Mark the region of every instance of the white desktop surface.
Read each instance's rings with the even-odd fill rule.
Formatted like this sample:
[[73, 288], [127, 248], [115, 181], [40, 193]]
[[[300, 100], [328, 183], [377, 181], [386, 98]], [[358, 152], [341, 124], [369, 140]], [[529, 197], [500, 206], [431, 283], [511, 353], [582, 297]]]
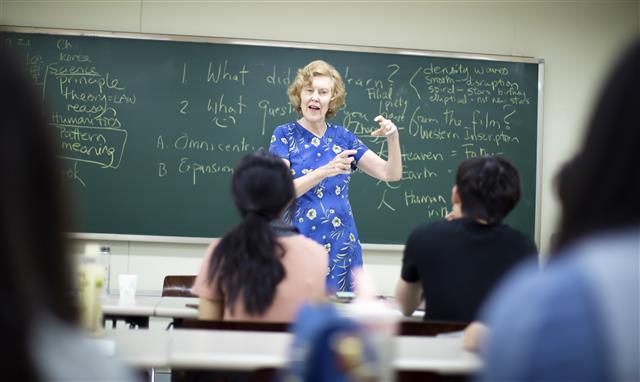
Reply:
[[133, 301], [121, 301], [118, 295], [112, 295], [102, 302], [102, 310], [104, 314], [117, 315], [144, 316], [150, 317], [154, 315], [155, 309], [158, 304], [161, 300], [161, 297], [141, 296], [136, 296]]
[[[134, 301], [121, 301], [117, 295], [112, 295], [102, 302], [102, 309], [104, 314], [122, 316], [134, 316], [159, 317], [189, 319], [197, 319], [197, 305], [199, 301], [198, 297], [182, 297], [136, 296]], [[421, 321], [423, 319], [424, 311], [416, 310], [411, 317], [406, 317], [393, 307], [399, 320]], [[351, 308], [350, 304], [340, 303], [334, 303], [339, 311], [346, 312]]]
[[208, 330], [182, 330], [178, 329], [171, 331], [171, 347], [169, 355], [169, 360], [172, 368], [181, 369], [213, 369], [236, 370], [249, 370], [266, 367], [272, 367], [276, 368], [285, 366], [287, 361], [287, 350], [293, 338], [290, 333], [278, 332], [271, 332]]
[[[288, 355], [287, 351], [293, 338], [292, 333], [280, 332], [271, 332], [175, 329], [170, 331], [148, 330], [118, 330], [106, 332], [105, 337], [115, 342], [115, 356], [130, 365], [143, 368], [160, 367], [169, 367], [178, 369], [223, 370], [251, 370], [259, 368], [279, 368], [287, 365]], [[445, 374], [470, 374], [482, 368], [482, 362], [476, 354], [462, 350], [462, 337], [395, 336], [394, 341], [395, 356], [393, 363], [394, 369], [400, 371], [421, 371]]]
[[396, 336], [394, 346], [395, 355], [394, 364], [394, 369], [400, 371], [433, 371], [444, 374], [453, 373], [471, 373], [478, 370], [482, 367], [482, 362], [478, 355], [462, 349], [462, 337], [440, 337], [418, 336]]
[[197, 306], [199, 298], [191, 297], [162, 297], [158, 304], [155, 306], [154, 316], [159, 317], [181, 318], [196, 319], [198, 312]]
[[100, 341], [111, 341], [115, 343], [114, 350], [114, 356], [127, 364], [142, 368], [156, 368], [169, 366], [170, 333], [168, 331], [117, 329], [113, 330], [105, 331], [104, 336]]

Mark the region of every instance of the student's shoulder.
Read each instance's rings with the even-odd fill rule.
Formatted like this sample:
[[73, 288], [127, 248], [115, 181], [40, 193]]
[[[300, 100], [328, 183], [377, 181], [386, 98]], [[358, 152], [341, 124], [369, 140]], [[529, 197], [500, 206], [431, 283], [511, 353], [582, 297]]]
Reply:
[[114, 358], [105, 356], [104, 349], [96, 342], [90, 341], [75, 328], [59, 321], [48, 313], [40, 312], [38, 323], [34, 328], [37, 335], [32, 339], [33, 356], [41, 374], [48, 380], [57, 381], [138, 381], [134, 372]]
[[437, 220], [439, 221], [427, 222], [423, 222], [415, 226], [412, 230], [407, 240], [409, 242], [419, 242], [430, 241], [434, 238], [439, 238], [456, 230], [457, 223], [450, 222], [445, 220]]
[[301, 234], [294, 234], [296, 235], [286, 236], [278, 239], [286, 246], [288, 251], [299, 251], [305, 254], [305, 256], [308, 254], [315, 256], [319, 254], [326, 254], [326, 249], [321, 245], [315, 241]]
[[502, 222], [499, 227], [504, 233], [504, 235], [512, 241], [516, 242], [530, 250], [537, 252], [537, 248], [535, 243], [531, 237], [519, 230], [508, 225]]
[[[528, 311], [543, 310], [557, 302], [559, 294], [563, 292], [569, 293], [573, 290], [579, 289], [586, 281], [584, 272], [575, 264], [574, 259], [568, 258], [553, 261], [545, 266], [541, 272], [537, 259], [526, 260], [521, 263], [502, 280], [496, 289], [483, 315], [486, 315], [489, 321], [494, 317], [501, 314], [518, 314], [519, 309], [524, 305], [528, 306]], [[505, 313], [506, 309], [511, 311]]]
[[[573, 265], [572, 261], [559, 261], [549, 264], [544, 271], [540, 272], [536, 261], [532, 260], [520, 266], [504, 280], [483, 309], [480, 320], [487, 323], [493, 329], [485, 353], [486, 361], [485, 380], [532, 380], [525, 375], [536, 369], [537, 379], [558, 379], [558, 374], [567, 377], [566, 370], [553, 369], [559, 365], [586, 359], [581, 351], [554, 354], [548, 350], [555, 348], [561, 343], [563, 348], [569, 345], [588, 352], [598, 352], [602, 346], [591, 346], [590, 341], [598, 337], [597, 330], [602, 326], [598, 316], [594, 310], [596, 306], [587, 280], [582, 272]], [[540, 373], [549, 373], [556, 376], [544, 378]], [[532, 359], [530, 354], [538, 354], [543, 356]], [[585, 378], [572, 378], [580, 381]], [[533, 370], [530, 364], [535, 364]], [[598, 354], [595, 358], [602, 358]]]
[[313, 240], [306, 237], [300, 234], [284, 237], [279, 239], [285, 248], [285, 258], [282, 260], [290, 267], [298, 269], [314, 269], [325, 273], [328, 262], [328, 255], [327, 251], [324, 247]]
[[428, 234], [441, 233], [447, 231], [455, 230], [460, 223], [461, 222], [455, 221], [448, 221], [443, 219], [443, 220], [432, 221], [430, 222], [423, 222], [416, 225], [412, 231], [412, 234]]

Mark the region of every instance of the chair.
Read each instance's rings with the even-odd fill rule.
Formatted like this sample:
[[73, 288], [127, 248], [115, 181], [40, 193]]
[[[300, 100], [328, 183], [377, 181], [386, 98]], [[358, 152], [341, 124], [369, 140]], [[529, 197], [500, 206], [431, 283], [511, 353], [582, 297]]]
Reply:
[[[191, 292], [191, 288], [195, 282], [196, 276], [194, 275], [165, 275], [163, 282], [163, 286], [161, 294], [162, 297], [199, 297]], [[169, 330], [183, 319], [174, 318], [174, 320], [168, 324], [166, 330]]]
[[164, 278], [162, 291], [161, 296], [164, 297], [198, 297], [191, 292], [191, 288], [195, 280], [196, 276], [194, 275], [166, 275]]

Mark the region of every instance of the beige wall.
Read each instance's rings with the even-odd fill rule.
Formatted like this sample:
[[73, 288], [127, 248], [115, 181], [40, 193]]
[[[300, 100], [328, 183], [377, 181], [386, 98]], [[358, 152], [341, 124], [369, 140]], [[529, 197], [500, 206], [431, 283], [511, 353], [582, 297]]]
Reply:
[[[0, 24], [7, 25], [153, 33], [162, 33], [375, 46], [510, 55], [533, 56], [545, 60], [543, 136], [542, 141], [540, 246], [546, 251], [549, 236], [554, 232], [558, 206], [552, 191], [552, 178], [559, 165], [569, 157], [581, 140], [582, 128], [589, 117], [591, 103], [610, 61], [626, 41], [640, 32], [640, 0], [618, 1], [533, 1], [515, 0], [508, 2], [486, 1], [390, 1], [386, 2], [348, 1], [327, 2], [307, 1], [149, 1], [139, 0], [97, 1], [60, 1], [0, 0]], [[140, 274], [139, 288], [146, 293], [159, 293], [164, 274], [196, 273], [205, 244], [173, 244], [113, 241], [112, 280], [119, 273], [130, 272]], [[399, 273], [400, 252], [365, 250], [365, 266], [374, 276], [380, 293], [391, 294]], [[79, 248], [84, 241], [77, 240]]]

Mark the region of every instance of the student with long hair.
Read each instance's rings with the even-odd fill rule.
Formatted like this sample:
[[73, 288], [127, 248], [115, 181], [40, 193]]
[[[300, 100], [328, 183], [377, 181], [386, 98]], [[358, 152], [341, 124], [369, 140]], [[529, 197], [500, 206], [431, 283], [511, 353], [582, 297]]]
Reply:
[[283, 224], [280, 217], [294, 199], [294, 188], [291, 174], [285, 163], [281, 159], [266, 153], [254, 153], [243, 158], [234, 171], [231, 182], [231, 194], [241, 217], [241, 222], [219, 240], [212, 243], [207, 250], [192, 291], [199, 296], [199, 319], [221, 320], [230, 320], [286, 322], [292, 321], [298, 308], [302, 303], [325, 297], [325, 278], [327, 271], [327, 254], [324, 248], [312, 240], [300, 235], [294, 227]]
[[134, 376], [87, 341], [75, 327], [77, 314], [75, 302], [72, 265], [64, 235], [69, 229], [68, 208], [62, 180], [62, 171], [57, 155], [56, 129], [47, 123], [40, 98], [14, 54], [0, 44], [0, 156], [2, 184], [0, 191], [0, 268], [3, 273], [0, 279], [0, 299], [4, 307], [0, 317], [0, 357], [3, 361], [1, 373], [5, 381], [65, 380], [118, 381], [134, 380]]
[[546, 267], [539, 273], [536, 263], [518, 271], [498, 290], [482, 317], [490, 326], [486, 351], [486, 368], [482, 376], [484, 380], [543, 381], [640, 381], [640, 210], [640, 112], [640, 39], [636, 41], [615, 68], [603, 90], [581, 148], [572, 160], [560, 171], [557, 183], [562, 211], [556, 249]]

